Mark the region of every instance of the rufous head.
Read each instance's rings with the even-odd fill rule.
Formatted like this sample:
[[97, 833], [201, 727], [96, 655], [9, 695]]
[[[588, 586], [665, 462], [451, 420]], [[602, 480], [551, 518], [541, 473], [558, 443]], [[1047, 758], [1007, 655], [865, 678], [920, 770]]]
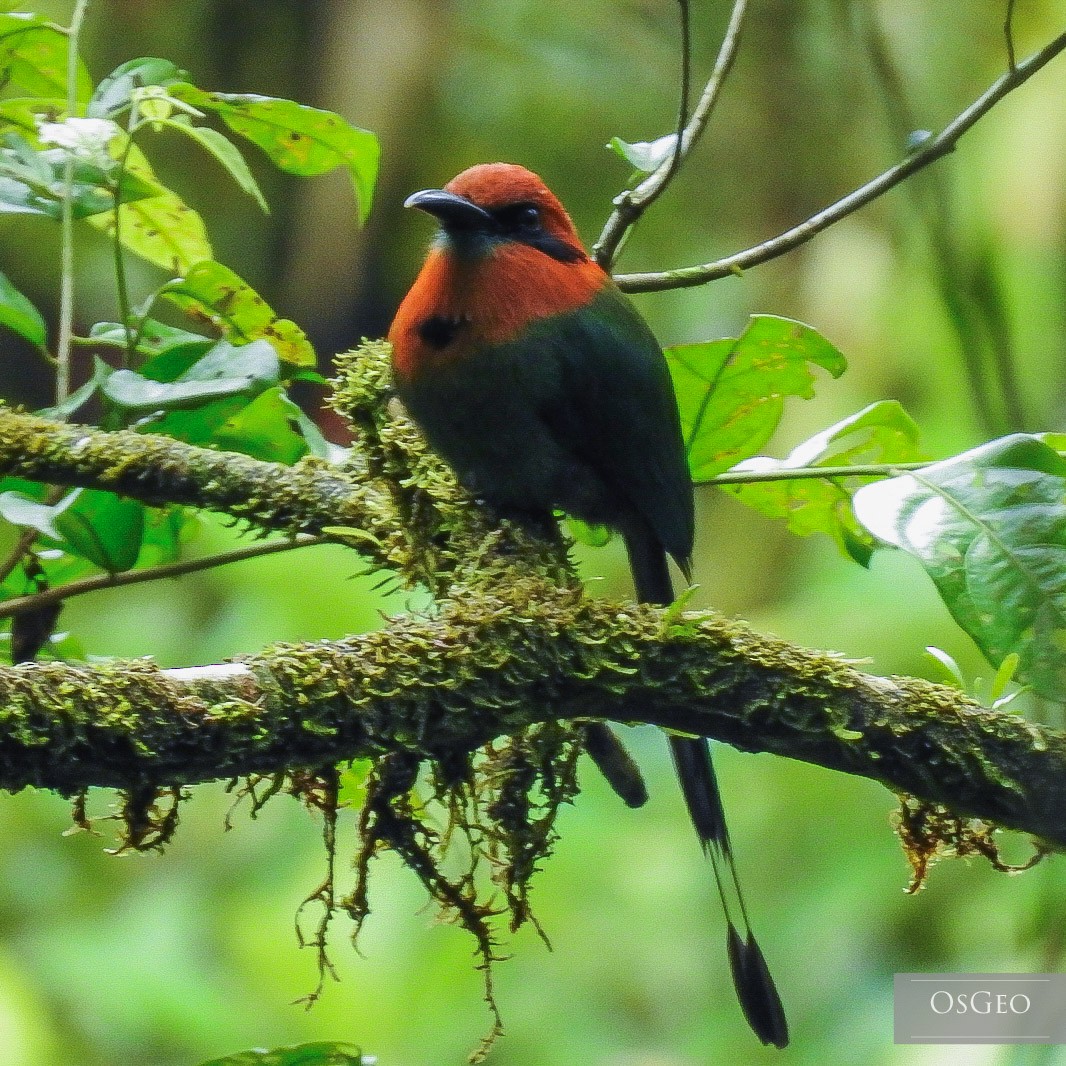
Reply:
[[419, 208], [435, 216], [440, 224], [443, 243], [459, 255], [474, 256], [487, 254], [504, 242], [518, 242], [536, 249], [561, 262], [587, 261], [588, 256], [582, 245], [572, 221], [560, 202], [537, 175], [522, 166], [508, 163], [478, 164], [462, 172], [440, 189], [423, 190], [409, 197], [403, 206]]

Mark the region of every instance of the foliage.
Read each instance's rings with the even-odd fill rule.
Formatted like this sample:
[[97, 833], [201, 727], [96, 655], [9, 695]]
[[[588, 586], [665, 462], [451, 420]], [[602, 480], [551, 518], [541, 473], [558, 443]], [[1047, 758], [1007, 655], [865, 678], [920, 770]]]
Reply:
[[[340, 167], [348, 174], [362, 220], [371, 209], [378, 164], [377, 139], [334, 114], [279, 98], [202, 90], [169, 60], [147, 57], [123, 63], [97, 84], [71, 47], [71, 37], [43, 15], [0, 14], [0, 70], [8, 96], [0, 101], [0, 209], [11, 225], [73, 221], [106, 236], [114, 251], [113, 285], [120, 321], [96, 323], [72, 341], [75, 350], [92, 353], [91, 373], [43, 413], [156, 434], [288, 465], [309, 455], [337, 456], [289, 394], [296, 381], [319, 382], [316, 355], [302, 327], [281, 315], [234, 270], [215, 260], [207, 222], [154, 167], [161, 138], [179, 139], [223, 169], [243, 195], [266, 212], [268, 201], [238, 145], [248, 140], [285, 173], [308, 177]], [[1066, 465], [1062, 438], [1007, 435], [930, 464], [915, 421], [896, 400], [878, 400], [812, 434], [777, 459], [762, 453], [796, 428], [787, 399], [812, 397], [822, 371], [837, 379], [845, 372], [844, 355], [814, 329], [789, 319], [758, 314], [739, 336], [668, 348], [693, 475], [798, 535], [824, 534], [861, 566], [889, 547], [903, 549], [924, 567], [951, 614], [997, 671], [992, 698], [1004, 701], [1007, 684], [1017, 680], [1050, 702], [1061, 702], [1066, 570], [1063, 564]], [[115, 573], [174, 559], [198, 528], [193, 518], [174, 505], [151, 507], [98, 490], [57, 490], [9, 478], [0, 483], [0, 516], [13, 530], [18, 550], [1, 564], [0, 598], [7, 599], [75, 582], [94, 570]], [[46, 367], [71, 362], [61, 337], [50, 338], [44, 314], [0, 274], [0, 327], [24, 339]], [[360, 1053], [350, 1046], [320, 1044], [233, 1056], [212, 1063], [360, 1062]], [[612, 149], [643, 178], [671, 159], [676, 133], [644, 141], [611, 140]], [[159, 282], [131, 301], [126, 274], [131, 255], [152, 266]], [[65, 635], [55, 633], [51, 654], [71, 654]]]

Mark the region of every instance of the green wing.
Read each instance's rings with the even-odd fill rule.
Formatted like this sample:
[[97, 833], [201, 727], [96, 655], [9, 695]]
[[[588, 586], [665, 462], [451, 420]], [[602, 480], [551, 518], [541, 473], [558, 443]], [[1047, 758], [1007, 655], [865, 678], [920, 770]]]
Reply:
[[538, 369], [556, 376], [551, 409], [541, 412], [553, 435], [565, 449], [580, 456], [646, 520], [666, 550], [680, 562], [691, 557], [694, 531], [693, 489], [686, 458], [676, 399], [666, 361], [653, 334], [630, 300], [609, 282], [588, 305], [542, 323], [544, 345], [536, 345], [537, 357], [548, 364]]

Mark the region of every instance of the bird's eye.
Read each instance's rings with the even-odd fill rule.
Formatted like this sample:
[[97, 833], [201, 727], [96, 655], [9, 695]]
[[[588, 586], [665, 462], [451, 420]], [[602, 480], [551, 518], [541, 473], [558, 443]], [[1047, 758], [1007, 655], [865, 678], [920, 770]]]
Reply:
[[531, 230], [539, 228], [541, 221], [540, 209], [534, 204], [528, 203], [512, 204], [496, 213], [501, 226], [506, 230], [511, 231]]

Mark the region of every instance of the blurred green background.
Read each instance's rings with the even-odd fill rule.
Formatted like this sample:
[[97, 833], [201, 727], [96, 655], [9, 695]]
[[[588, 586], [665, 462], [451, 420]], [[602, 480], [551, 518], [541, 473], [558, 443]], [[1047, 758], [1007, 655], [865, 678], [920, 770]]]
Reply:
[[[535, 886], [535, 905], [555, 952], [524, 931], [495, 977], [507, 1033], [488, 1060], [496, 1066], [691, 1066], [708, 1063], [1066, 1063], [1057, 1048], [893, 1047], [893, 972], [1062, 968], [1061, 862], [1009, 879], [981, 863], [943, 862], [917, 897], [902, 894], [910, 873], [889, 825], [895, 799], [880, 786], [781, 759], [720, 751], [722, 784], [750, 909], [789, 1013], [794, 1045], [784, 1053], [759, 1048], [733, 999], [709, 872], [691, 836], [659, 733], [629, 732], [654, 796], [644, 811], [627, 812], [588, 769], [585, 792], [563, 820], [563, 842]], [[677, 100], [677, 7], [669, 0], [305, 0], [93, 1], [84, 45], [95, 78], [135, 55], [162, 55], [188, 68], [203, 88], [282, 95], [338, 111], [382, 138], [382, 173], [370, 226], [356, 232], [347, 178], [288, 179], [248, 153], [274, 211], [265, 219], [206, 158], [169, 139], [146, 146], [159, 172], [209, 219], [219, 259], [241, 272], [328, 353], [383, 333], [429, 238], [426, 220], [401, 211], [402, 198], [477, 161], [507, 158], [541, 172], [592, 242], [628, 172], [603, 146], [612, 135], [642, 141], [669, 131]], [[0, 805], [0, 1059], [10, 1066], [186, 1066], [240, 1048], [325, 1039], [355, 1041], [390, 1066], [459, 1064], [489, 1025], [468, 937], [435, 923], [414, 880], [387, 856], [376, 864], [370, 918], [357, 956], [337, 920], [332, 955], [342, 978], [309, 1013], [291, 1002], [315, 987], [315, 958], [296, 948], [292, 915], [324, 873], [319, 823], [290, 799], [274, 799], [253, 823], [242, 813], [222, 832], [231, 797], [205, 786], [187, 803], [178, 837], [163, 856], [107, 856], [110, 836], [69, 835], [66, 804], [49, 794], [23, 793]], [[791, 316], [812, 324], [847, 354], [851, 370], [788, 411], [774, 454], [877, 399], [898, 398], [922, 426], [926, 449], [942, 457], [1013, 429], [1063, 429], [1066, 206], [1066, 59], [1059, 59], [989, 115], [932, 174], [923, 175], [784, 258], [704, 288], [638, 298], [664, 345], [738, 333], [752, 311]], [[754, 4], [737, 66], [702, 147], [627, 246], [620, 270], [651, 269], [708, 260], [762, 240], [834, 200], [902, 156], [911, 128], [938, 129], [1005, 70], [1004, 1], [765, 0]], [[868, 660], [871, 671], [939, 675], [922, 651], [930, 643], [950, 651], [970, 674], [990, 674], [912, 559], [879, 552], [869, 573], [842, 558], [828, 539], [801, 541], [710, 489], [700, 494], [696, 604], [714, 605], [786, 639]], [[74, 600], [61, 619], [93, 656], [154, 656], [165, 665], [206, 663], [278, 640], [326, 638], [369, 627], [421, 600], [413, 593], [383, 598], [346, 550], [320, 547], [181, 580]], [[2, 268], [45, 308], [55, 300], [57, 227], [18, 219], [0, 229]], [[115, 316], [103, 243], [80, 243], [79, 321]], [[1014, 14], [1019, 56], [1063, 29], [1063, 5], [1028, 0]], [[731, 5], [693, 0], [696, 75], [709, 71]], [[583, 553], [598, 595], [629, 595], [619, 548]], [[6, 363], [4, 393], [42, 404], [49, 390], [29, 360]], [[203, 550], [233, 542], [235, 533], [205, 519]], [[1012, 403], [1004, 405], [992, 353], [1008, 368]], [[341, 854], [354, 854], [354, 813], [344, 815]], [[111, 796], [94, 794], [90, 813], [106, 815]], [[70, 4], [34, 5], [67, 20]]]

